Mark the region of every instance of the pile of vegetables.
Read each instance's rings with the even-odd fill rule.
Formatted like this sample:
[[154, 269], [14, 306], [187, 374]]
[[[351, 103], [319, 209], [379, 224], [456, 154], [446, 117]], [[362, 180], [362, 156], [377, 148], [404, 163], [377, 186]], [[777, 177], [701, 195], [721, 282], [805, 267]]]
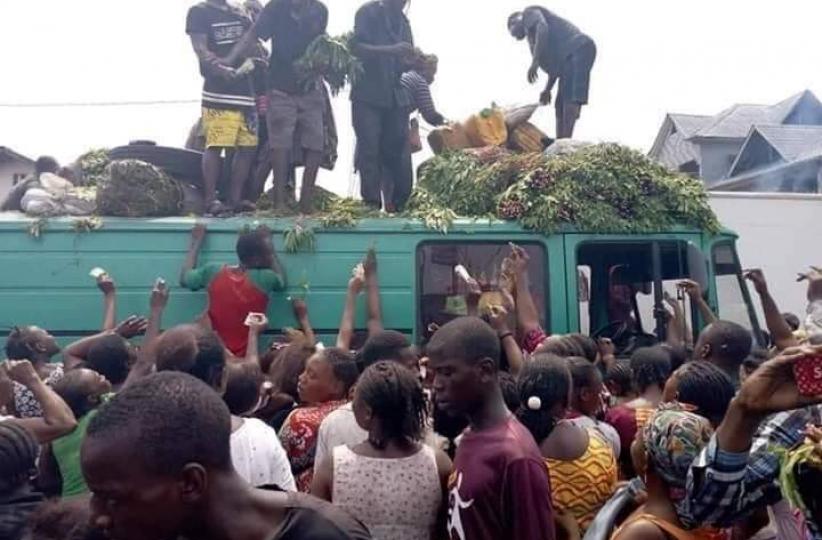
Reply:
[[301, 86], [304, 90], [309, 90], [319, 77], [323, 78], [328, 83], [331, 93], [336, 96], [347, 84], [352, 84], [363, 72], [362, 63], [352, 54], [350, 46], [351, 33], [336, 38], [325, 34], [316, 38], [307, 48], [303, 56], [295, 63]]
[[451, 216], [519, 220], [525, 228], [549, 234], [566, 225], [585, 231], [604, 233], [652, 232], [678, 225], [690, 226], [713, 232], [719, 231], [719, 223], [708, 203], [707, 195], [700, 181], [671, 171], [633, 150], [616, 144], [599, 144], [567, 155], [548, 157], [541, 154], [500, 154], [499, 159], [484, 159], [471, 152], [454, 152], [435, 157], [421, 167], [417, 186], [409, 204], [411, 216], [448, 227]]
[[111, 163], [108, 168], [108, 174], [104, 177], [97, 190], [97, 206], [100, 215], [122, 217], [162, 217], [179, 215], [182, 207], [183, 195], [182, 189], [178, 183], [165, 173], [151, 164], [137, 160], [119, 160]]
[[75, 179], [75, 185], [88, 187], [97, 186], [107, 177], [107, 167], [111, 162], [108, 149], [95, 149], [89, 151], [77, 158], [75, 165], [75, 169], [78, 173]]

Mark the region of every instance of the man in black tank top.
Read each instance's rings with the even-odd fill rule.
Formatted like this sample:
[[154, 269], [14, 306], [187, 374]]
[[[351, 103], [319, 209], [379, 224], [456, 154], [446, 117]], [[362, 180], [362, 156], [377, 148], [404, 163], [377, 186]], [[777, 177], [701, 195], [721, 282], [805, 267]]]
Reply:
[[590, 75], [596, 56], [596, 47], [594, 41], [570, 22], [539, 6], [531, 6], [520, 12], [515, 12], [509, 17], [508, 26], [511, 35], [520, 41], [527, 38], [532, 55], [532, 63], [528, 71], [528, 81], [532, 84], [537, 81], [539, 68], [549, 75], [547, 86], [540, 96], [540, 102], [544, 105], [551, 103], [553, 87], [559, 82], [559, 90], [555, 101], [557, 125], [557, 138], [571, 138], [582, 107], [587, 104], [590, 82]]

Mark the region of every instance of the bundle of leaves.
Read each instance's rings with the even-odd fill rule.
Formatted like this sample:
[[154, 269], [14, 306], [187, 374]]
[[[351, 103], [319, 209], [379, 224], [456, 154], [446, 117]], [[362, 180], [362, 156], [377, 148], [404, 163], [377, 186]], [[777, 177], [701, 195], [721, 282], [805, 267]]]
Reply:
[[74, 183], [78, 186], [97, 186], [107, 177], [107, 168], [111, 162], [108, 149], [95, 149], [89, 151], [77, 158], [75, 165], [75, 169], [78, 173]]
[[108, 172], [98, 187], [97, 196], [98, 211], [101, 215], [123, 217], [158, 217], [179, 215], [182, 207], [183, 193], [179, 184], [165, 173], [151, 164], [137, 160], [118, 160], [111, 163], [108, 168]]
[[539, 154], [517, 154], [502, 157], [494, 163], [486, 164], [461, 152], [437, 156], [421, 167], [419, 182], [411, 201], [412, 216], [424, 218], [428, 214], [441, 216], [444, 208], [461, 216], [480, 218], [493, 214], [500, 219], [518, 220], [527, 228], [548, 234], [565, 225], [586, 231], [603, 233], [648, 232], [664, 230], [677, 225], [685, 225], [713, 232], [719, 231], [719, 223], [708, 203], [707, 195], [700, 181], [668, 170], [638, 152], [617, 144], [600, 144], [566, 155], [549, 158]]
[[352, 54], [350, 47], [351, 34], [346, 34], [338, 37], [334, 37], [324, 34], [315, 39], [307, 48], [302, 57], [294, 63], [300, 80], [300, 85], [308, 91], [318, 78], [323, 78], [329, 85], [332, 95], [336, 95], [348, 84], [352, 84], [363, 73], [363, 66], [359, 59]]

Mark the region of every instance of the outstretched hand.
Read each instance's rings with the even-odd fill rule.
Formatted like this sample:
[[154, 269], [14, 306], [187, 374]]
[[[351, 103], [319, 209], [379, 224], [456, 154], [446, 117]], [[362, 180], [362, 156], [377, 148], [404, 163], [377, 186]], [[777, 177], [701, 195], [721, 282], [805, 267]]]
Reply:
[[126, 339], [130, 339], [137, 336], [142, 335], [145, 333], [148, 327], [148, 321], [145, 317], [134, 315], [132, 315], [120, 323], [115, 330], [115, 333]]
[[150, 308], [153, 310], [161, 310], [166, 308], [169, 299], [170, 292], [166, 282], [162, 280], [157, 280], [152, 290], [150, 298]]
[[761, 269], [752, 269], [750, 270], [746, 270], [743, 275], [745, 279], [749, 281], [753, 284], [756, 291], [760, 296], [768, 294], [768, 286], [767, 281], [763, 272]]
[[533, 63], [529, 68], [527, 75], [527, 79], [530, 84], [534, 84], [538, 79], [538, 72], [539, 66]]
[[112, 277], [107, 273], [102, 273], [97, 279], [97, 286], [105, 296], [108, 296], [116, 293], [116, 286], [114, 281]]
[[516, 275], [521, 275], [527, 272], [530, 258], [525, 249], [512, 243], [510, 244], [511, 252], [510, 260], [512, 269]]
[[207, 228], [205, 224], [199, 223], [193, 227], [191, 234], [192, 241], [201, 242], [203, 241], [205, 237], [207, 232]]
[[700, 284], [693, 280], [684, 280], [679, 282], [677, 286], [682, 290], [683, 290], [692, 298], [697, 299], [703, 297], [703, 292]]

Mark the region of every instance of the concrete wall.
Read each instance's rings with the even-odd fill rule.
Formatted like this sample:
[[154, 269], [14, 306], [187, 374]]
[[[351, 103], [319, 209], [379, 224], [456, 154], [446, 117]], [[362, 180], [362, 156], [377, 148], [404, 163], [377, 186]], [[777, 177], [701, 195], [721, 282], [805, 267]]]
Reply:
[[[709, 194], [711, 204], [723, 225], [739, 234], [738, 252], [743, 268], [762, 268], [768, 279], [771, 292], [783, 312], [790, 311], [804, 318], [806, 306], [806, 284], [796, 282], [797, 272], [806, 271], [811, 265], [822, 266], [822, 222], [818, 218], [822, 209], [822, 195], [811, 195], [764, 193], [731, 193], [713, 192]], [[764, 324], [757, 294], [751, 289], [755, 304], [760, 314], [760, 321]]]
[[708, 186], [726, 177], [734, 160], [741, 149], [743, 141], [711, 141], [709, 142], [703, 142], [699, 145], [701, 154], [701, 168], [700, 175]]
[[34, 167], [29, 163], [18, 161], [2, 161], [0, 164], [0, 202], [2, 202], [14, 184], [15, 175], [21, 175], [24, 177], [29, 174], [33, 173]]

